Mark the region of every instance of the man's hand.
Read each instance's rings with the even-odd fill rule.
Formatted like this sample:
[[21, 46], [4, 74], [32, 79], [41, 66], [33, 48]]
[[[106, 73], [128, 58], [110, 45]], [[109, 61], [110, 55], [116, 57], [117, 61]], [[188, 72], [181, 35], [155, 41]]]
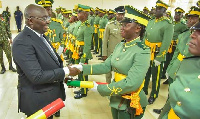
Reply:
[[69, 76], [74, 76], [78, 75], [81, 71], [78, 69], [74, 67], [73, 68], [69, 67], [68, 66], [69, 70]]
[[102, 60], [104, 61], [109, 57], [106, 56], [102, 56]]

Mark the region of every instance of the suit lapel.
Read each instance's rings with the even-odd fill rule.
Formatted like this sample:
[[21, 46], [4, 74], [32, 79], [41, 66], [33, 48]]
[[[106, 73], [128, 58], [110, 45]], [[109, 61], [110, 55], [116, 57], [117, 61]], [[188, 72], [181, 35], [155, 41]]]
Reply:
[[[32, 40], [42, 47], [51, 57], [58, 65], [59, 66], [60, 66], [59, 62], [57, 60], [46, 45], [39, 36], [29, 29], [30, 28], [25, 27], [25, 31], [27, 32], [27, 36], [30, 36]], [[51, 44], [48, 40], [47, 41], [50, 45], [53, 50], [54, 50], [55, 54], [57, 54]], [[57, 56], [59, 55], [55, 55]]]

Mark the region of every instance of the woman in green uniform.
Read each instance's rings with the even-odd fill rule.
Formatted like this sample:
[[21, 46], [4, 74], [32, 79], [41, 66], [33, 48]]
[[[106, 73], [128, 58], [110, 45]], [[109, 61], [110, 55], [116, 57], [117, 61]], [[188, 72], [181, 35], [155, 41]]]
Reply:
[[199, 119], [200, 117], [200, 105], [199, 101], [200, 97], [200, 91], [199, 89], [200, 85], [199, 80], [200, 82], [200, 75], [199, 71], [200, 67], [200, 22], [199, 22], [192, 27], [191, 26], [192, 33], [190, 37], [193, 39], [188, 43], [189, 47], [188, 49], [191, 54], [194, 55], [183, 59], [176, 75], [176, 78], [174, 82], [170, 85], [169, 92], [169, 97], [168, 101], [165, 105], [164, 108], [159, 117], [159, 119]]
[[141, 40], [145, 31], [145, 26], [147, 25], [149, 17], [140, 11], [136, 9], [131, 6], [125, 6], [126, 13], [125, 14], [125, 18], [122, 22], [121, 34], [124, 40], [116, 46], [114, 51], [103, 63], [92, 65], [73, 65], [82, 70], [84, 75], [95, 75], [108, 73], [112, 68], [115, 72], [115, 76], [114, 81], [109, 84], [105, 85], [100, 85], [94, 84], [101, 96], [110, 96], [110, 103], [113, 119], [127, 119], [134, 118], [138, 119], [142, 118], [146, 107], [148, 103], [145, 93], [142, 89], [144, 84], [144, 79], [149, 66], [150, 56], [150, 49], [146, 47], [141, 42]]

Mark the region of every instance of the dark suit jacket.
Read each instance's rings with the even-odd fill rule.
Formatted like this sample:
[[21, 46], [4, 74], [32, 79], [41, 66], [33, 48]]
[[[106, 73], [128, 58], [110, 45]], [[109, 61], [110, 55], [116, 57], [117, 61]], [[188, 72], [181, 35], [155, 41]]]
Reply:
[[[64, 100], [65, 100], [65, 92], [63, 82], [65, 75], [64, 71], [62, 67], [63, 67], [62, 61], [55, 51], [53, 51], [57, 54], [58, 60], [55, 58], [48, 48], [44, 43], [40, 37], [31, 30], [29, 28], [25, 27], [23, 31], [15, 37], [12, 46], [13, 59], [16, 64], [18, 76], [18, 104], [20, 111], [25, 113], [28, 116], [34, 113], [53, 101], [60, 97]], [[47, 41], [50, 43], [48, 40]], [[58, 62], [59, 59], [59, 64]]]

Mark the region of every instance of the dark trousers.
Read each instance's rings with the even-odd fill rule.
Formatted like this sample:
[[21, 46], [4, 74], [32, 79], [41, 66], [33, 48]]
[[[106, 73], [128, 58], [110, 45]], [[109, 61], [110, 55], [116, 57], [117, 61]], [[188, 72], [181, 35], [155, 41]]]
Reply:
[[21, 20], [16, 20], [17, 27], [18, 31], [21, 31], [21, 24], [22, 26], [21, 22], [22, 24]]
[[152, 61], [150, 61], [150, 66], [146, 75], [145, 80], [144, 88], [143, 89], [146, 94], [148, 93], [148, 88], [151, 75], [152, 75], [152, 90], [150, 96], [154, 96], [152, 97], [156, 98], [158, 97], [158, 95], [160, 87], [160, 82], [162, 71], [163, 63], [161, 62], [162, 63], [158, 66], [155, 66], [155, 63]]
[[[131, 114], [126, 110], [119, 110], [111, 107], [111, 111], [113, 119], [131, 119]], [[143, 117], [145, 110], [146, 107], [143, 107], [143, 114], [142, 114], [138, 116], [134, 116], [134, 118], [132, 119], [141, 119]], [[137, 113], [136, 112], [135, 108], [134, 110], [133, 108], [133, 114]]]
[[176, 48], [176, 46], [173, 46], [172, 48], [172, 52], [170, 54], [169, 51], [166, 55], [166, 61], [164, 63], [163, 72], [162, 73], [162, 77], [165, 77], [165, 74], [169, 64], [170, 64], [170, 62], [172, 59], [174, 52]]
[[98, 41], [98, 34], [96, 33], [94, 33], [94, 37], [95, 47], [95, 53], [98, 53], [99, 52]]

